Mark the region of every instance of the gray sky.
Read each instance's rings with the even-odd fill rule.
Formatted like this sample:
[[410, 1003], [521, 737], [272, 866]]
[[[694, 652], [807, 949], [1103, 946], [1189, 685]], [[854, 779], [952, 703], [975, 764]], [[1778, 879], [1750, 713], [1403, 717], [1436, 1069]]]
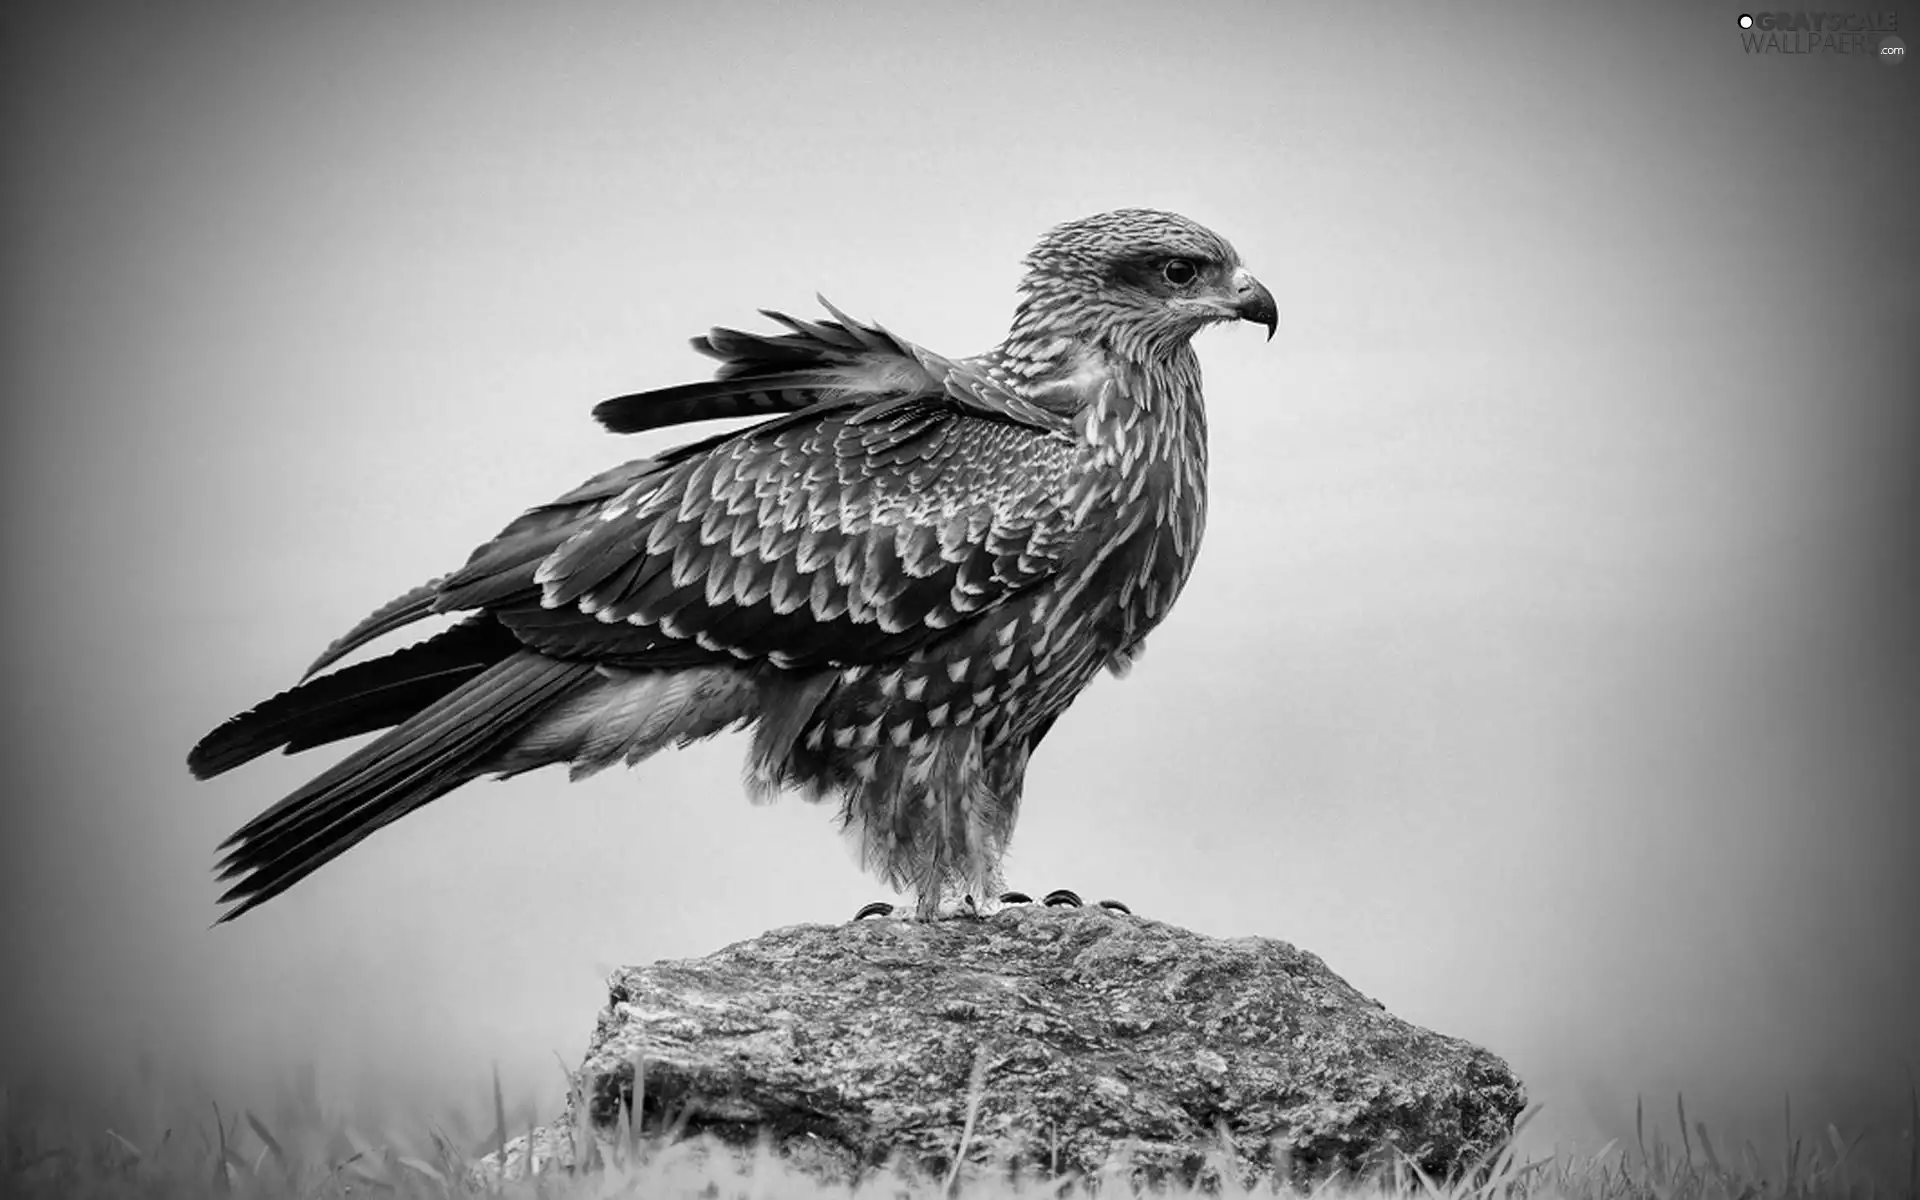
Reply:
[[539, 8], [208, 4], [6, 11], [6, 479], [5, 960], [11, 967], [0, 1071], [104, 1096], [149, 1052], [181, 1095], [255, 1096], [308, 1060], [331, 1096], [466, 1101], [497, 1059], [512, 1090], [557, 1100], [555, 1054], [578, 1058], [611, 965], [702, 953], [784, 923], [839, 920], [878, 895], [819, 807], [747, 803], [731, 737], [571, 787], [556, 772], [469, 787], [380, 834], [261, 912], [214, 932], [213, 845], [330, 758], [270, 759], [203, 786], [182, 765], [201, 732], [289, 683], [327, 641], [388, 595], [451, 566], [519, 510], [676, 436], [612, 439], [587, 417], [601, 397], [704, 375], [687, 335], [828, 298], [946, 354], [985, 350], [1003, 334], [1022, 253], [1052, 223], [1117, 206], [1173, 207], [1224, 233], [1280, 300], [1280, 337], [1233, 327], [1202, 336], [1214, 438], [1209, 536], [1191, 586], [1128, 680], [1096, 682], [1036, 757], [1007, 875], [1027, 891], [1070, 887], [1209, 934], [1277, 936], [1308, 948], [1395, 1012], [1505, 1054], [1546, 1104], [1541, 1137], [1600, 1138], [1631, 1124], [1634, 1094], [1764, 1137], [1787, 1090], [1808, 1118], [1884, 1123], [1920, 1061], [1915, 596], [1916, 359], [1920, 359], [1920, 65], [1744, 54], [1731, 5], [1612, 7], [906, 5]]

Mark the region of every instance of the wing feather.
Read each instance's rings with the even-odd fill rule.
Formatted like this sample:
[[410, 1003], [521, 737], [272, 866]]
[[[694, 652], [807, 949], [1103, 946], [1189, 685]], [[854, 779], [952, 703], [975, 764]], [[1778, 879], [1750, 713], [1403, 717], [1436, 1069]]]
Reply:
[[721, 361], [714, 380], [610, 398], [594, 408], [595, 417], [612, 432], [627, 433], [698, 421], [802, 411], [822, 403], [937, 391], [940, 377], [923, 366], [921, 351], [877, 326], [863, 325], [821, 300], [836, 320], [813, 323], [767, 309], [762, 314], [790, 330], [785, 334], [766, 335], [719, 327], [691, 341], [695, 350]]
[[433, 614], [445, 576], [417, 586], [381, 606], [328, 646], [303, 674], [302, 679], [309, 679], [358, 649], [386, 634]]
[[763, 661], [790, 668], [871, 662], [924, 645], [962, 620], [1052, 576], [1073, 553], [1083, 519], [1060, 506], [1075, 442], [1065, 418], [1021, 399], [973, 366], [944, 359], [821, 301], [832, 319], [809, 321], [769, 311], [785, 332], [765, 335], [715, 328], [695, 346], [720, 361], [715, 381], [618, 398], [595, 411], [611, 429], [635, 429], [767, 409], [792, 409], [755, 426], [622, 464], [517, 517], [452, 573], [384, 604], [323, 652], [310, 675], [385, 634], [434, 613], [489, 611], [522, 645], [553, 657], [636, 667]]
[[1070, 428], [1069, 415], [1035, 403], [996, 382], [977, 366], [945, 358], [890, 333], [881, 326], [858, 322], [819, 296], [833, 321], [808, 321], [769, 309], [761, 312], [790, 331], [784, 334], [759, 334], [721, 327], [691, 341], [696, 350], [720, 361], [713, 380], [623, 395], [599, 403], [592, 413], [610, 432], [629, 433], [706, 420], [799, 413], [851, 404], [862, 413], [860, 420], [882, 420], [899, 407], [938, 396], [956, 407], [1059, 432]]
[[[673, 466], [633, 508], [608, 520], [586, 521], [533, 572], [545, 616], [537, 622], [503, 618], [530, 645], [549, 652], [627, 657], [645, 645], [635, 630], [655, 631], [664, 645], [690, 643], [716, 654], [801, 668], [876, 662], [933, 640], [958, 620], [985, 610], [1055, 574], [1076, 549], [1072, 517], [1058, 502], [1074, 450], [1066, 438], [981, 414], [954, 411], [943, 399], [923, 398], [880, 421], [855, 422], [854, 410], [819, 415], [805, 428], [780, 425], [745, 431], [695, 461]], [[795, 476], [819, 480], [811, 489], [792, 487]]]

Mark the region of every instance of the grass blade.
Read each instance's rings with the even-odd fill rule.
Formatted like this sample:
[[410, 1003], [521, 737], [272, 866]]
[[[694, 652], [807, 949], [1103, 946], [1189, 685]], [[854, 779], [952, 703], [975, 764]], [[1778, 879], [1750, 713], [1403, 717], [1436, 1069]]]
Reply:
[[440, 1169], [422, 1159], [415, 1156], [408, 1155], [399, 1157], [396, 1161], [402, 1166], [423, 1176], [443, 1188], [449, 1187], [449, 1181]]
[[223, 1196], [231, 1193], [231, 1179], [228, 1172], [230, 1159], [238, 1161], [243, 1168], [245, 1161], [237, 1159], [229, 1145], [224, 1119], [215, 1101], [212, 1105], [216, 1120], [215, 1124], [218, 1143], [218, 1152], [215, 1157], [212, 1183], [214, 1194]]
[[1705, 1126], [1703, 1122], [1696, 1122], [1696, 1130], [1702, 1142], [1703, 1151], [1710, 1167], [1716, 1174], [1725, 1177], [1727, 1173], [1720, 1161], [1714, 1149]]
[[504, 1186], [506, 1179], [507, 1164], [506, 1133], [507, 1127], [503, 1096], [497, 1062], [493, 1066], [493, 1097], [496, 1120], [495, 1139], [498, 1157], [499, 1183]]
[[637, 1048], [633, 1056], [633, 1079], [629, 1102], [631, 1124], [629, 1132], [632, 1140], [629, 1149], [633, 1156], [630, 1161], [637, 1162], [642, 1146], [642, 1137], [644, 1130], [645, 1076], [643, 1056]]
[[281, 1169], [286, 1170], [289, 1164], [285, 1151], [280, 1142], [260, 1118], [255, 1115], [249, 1110], [244, 1114], [249, 1126]]
[[523, 1160], [524, 1168], [523, 1177], [534, 1182], [536, 1195], [541, 1194], [541, 1183], [535, 1160], [535, 1129], [531, 1115], [529, 1116]]
[[1686, 1162], [1690, 1171], [1692, 1165], [1692, 1149], [1688, 1133], [1688, 1124], [1684, 1109], [1684, 1101], [1683, 1094], [1676, 1092], [1676, 1102], [1679, 1118], [1680, 1133], [1686, 1154]]
[[132, 1161], [137, 1162], [144, 1160], [145, 1155], [138, 1146], [115, 1130], [107, 1129], [107, 1135], [129, 1155]]
[[1648, 1156], [1644, 1135], [1643, 1098], [1636, 1093], [1635, 1123], [1636, 1139], [1639, 1147], [1643, 1171], [1643, 1178], [1651, 1179], [1651, 1166]]
[[958, 1148], [943, 1190], [946, 1195], [951, 1196], [955, 1194], [966, 1153], [970, 1146], [975, 1128], [980, 1106], [984, 1095], [987, 1066], [985, 1049], [983, 1045], [976, 1052], [970, 1080], [966, 1114]]

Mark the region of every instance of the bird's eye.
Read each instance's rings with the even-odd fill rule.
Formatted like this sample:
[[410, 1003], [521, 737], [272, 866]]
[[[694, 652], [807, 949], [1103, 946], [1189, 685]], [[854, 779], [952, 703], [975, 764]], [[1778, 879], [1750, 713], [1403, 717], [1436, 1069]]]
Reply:
[[1164, 264], [1162, 270], [1163, 277], [1168, 283], [1178, 287], [1183, 287], [1193, 282], [1198, 273], [1193, 263], [1183, 259], [1171, 259]]

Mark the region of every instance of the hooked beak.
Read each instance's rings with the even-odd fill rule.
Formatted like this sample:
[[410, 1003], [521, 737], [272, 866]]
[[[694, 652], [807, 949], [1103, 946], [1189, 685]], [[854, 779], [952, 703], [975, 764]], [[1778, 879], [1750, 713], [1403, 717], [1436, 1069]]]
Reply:
[[1277, 307], [1271, 292], [1248, 272], [1241, 268], [1233, 275], [1234, 297], [1233, 309], [1239, 319], [1251, 321], [1267, 326], [1269, 342], [1277, 331], [1278, 319]]

